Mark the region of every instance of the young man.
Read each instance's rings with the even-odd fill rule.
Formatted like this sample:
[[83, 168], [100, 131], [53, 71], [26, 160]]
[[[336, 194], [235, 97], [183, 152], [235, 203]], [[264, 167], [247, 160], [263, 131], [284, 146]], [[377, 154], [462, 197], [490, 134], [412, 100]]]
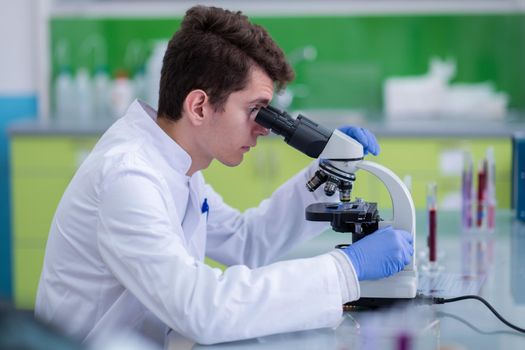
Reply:
[[[410, 234], [390, 228], [375, 233], [348, 248], [306, 259], [274, 262], [293, 247], [327, 229], [325, 224], [304, 221], [304, 209], [309, 203], [328, 200], [319, 192], [309, 193], [304, 185], [316, 169], [314, 164], [291, 179], [257, 207], [242, 213], [230, 207], [206, 184], [200, 171], [215, 159], [228, 166], [238, 166], [247, 151], [256, 145], [257, 138], [268, 134], [268, 130], [255, 123], [255, 114], [272, 100], [275, 85], [282, 87], [294, 77], [282, 53], [263, 28], [252, 24], [241, 14], [220, 9], [198, 6], [188, 10], [179, 30], [170, 41], [163, 63], [158, 112], [136, 100], [126, 114], [105, 133], [76, 174], [61, 200], [52, 224], [36, 304], [36, 315], [86, 342], [106, 331], [127, 328], [141, 330], [149, 316], [158, 321], [157, 329], [170, 329], [201, 343], [214, 343], [284, 332], [335, 326], [340, 320], [343, 303], [359, 298], [359, 279], [381, 278], [399, 271], [408, 263], [413, 252]], [[368, 152], [377, 153], [378, 147], [373, 135], [360, 128], [345, 128], [346, 132], [360, 141]], [[229, 266], [224, 272], [203, 264], [205, 255]]]

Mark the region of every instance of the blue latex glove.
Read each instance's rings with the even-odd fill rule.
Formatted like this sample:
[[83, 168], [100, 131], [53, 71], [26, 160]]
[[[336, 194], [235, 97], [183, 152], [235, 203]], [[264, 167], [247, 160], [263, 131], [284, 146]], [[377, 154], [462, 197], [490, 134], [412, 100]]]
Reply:
[[364, 128], [352, 126], [342, 126], [339, 130], [357, 141], [363, 145], [364, 156], [370, 153], [377, 156], [380, 151], [380, 147], [374, 134], [368, 130]]
[[410, 261], [414, 251], [412, 235], [406, 231], [397, 230], [389, 226], [377, 231], [365, 237], [342, 250], [350, 259], [357, 274], [358, 280], [369, 280], [378, 279], [390, 276], [402, 270]]

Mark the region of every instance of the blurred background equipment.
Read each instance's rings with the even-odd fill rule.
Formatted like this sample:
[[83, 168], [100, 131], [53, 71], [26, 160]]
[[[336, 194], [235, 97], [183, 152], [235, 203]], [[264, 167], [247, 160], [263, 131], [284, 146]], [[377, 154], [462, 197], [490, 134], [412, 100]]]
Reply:
[[474, 120], [487, 119], [503, 119], [507, 114], [508, 94], [495, 91], [493, 82], [467, 83], [450, 83], [456, 74], [457, 66], [454, 59], [443, 60], [433, 57], [430, 62], [428, 72], [422, 76], [402, 77], [390, 77], [385, 80], [384, 89], [384, 102], [385, 116], [393, 120], [406, 118], [415, 119], [444, 119], [461, 118]]

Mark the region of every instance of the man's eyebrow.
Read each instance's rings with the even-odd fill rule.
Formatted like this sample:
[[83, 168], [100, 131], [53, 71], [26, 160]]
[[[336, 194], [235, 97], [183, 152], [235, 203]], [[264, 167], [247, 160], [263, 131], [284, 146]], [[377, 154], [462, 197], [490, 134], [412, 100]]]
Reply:
[[253, 104], [256, 103], [260, 104], [265, 105], [269, 104], [270, 100], [266, 98], [258, 98], [256, 99], [255, 99], [249, 102], [249, 104]]

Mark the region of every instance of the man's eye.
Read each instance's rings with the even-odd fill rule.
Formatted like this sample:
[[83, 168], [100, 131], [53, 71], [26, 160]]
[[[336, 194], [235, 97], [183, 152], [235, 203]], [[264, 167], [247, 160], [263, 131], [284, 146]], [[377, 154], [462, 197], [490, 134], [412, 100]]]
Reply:
[[253, 114], [254, 112], [258, 112], [260, 108], [261, 107], [254, 107], [250, 109], [250, 114]]

